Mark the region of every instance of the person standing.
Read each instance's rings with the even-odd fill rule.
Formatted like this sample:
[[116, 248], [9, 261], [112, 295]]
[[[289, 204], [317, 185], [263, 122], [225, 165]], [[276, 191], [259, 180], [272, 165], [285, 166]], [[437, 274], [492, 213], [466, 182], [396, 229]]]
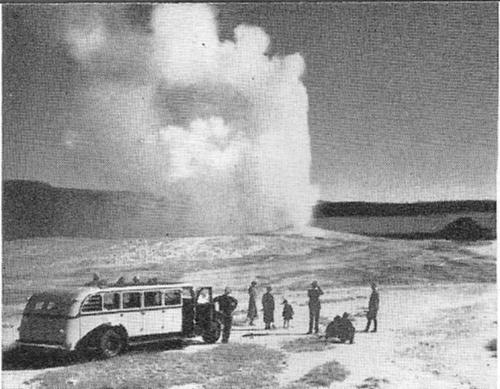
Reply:
[[309, 330], [306, 334], [312, 334], [313, 328], [314, 326], [314, 333], [318, 333], [319, 329], [319, 320], [321, 305], [320, 301], [320, 297], [323, 293], [322, 289], [318, 285], [317, 281], [312, 281], [311, 287], [308, 291], [309, 303]]
[[231, 290], [229, 287], [226, 287], [223, 295], [218, 296], [214, 298], [214, 303], [217, 303], [219, 308], [219, 312], [221, 319], [223, 328], [223, 332], [222, 343], [227, 343], [229, 339], [232, 326], [232, 315], [237, 306], [238, 302], [234, 297], [230, 296]]
[[288, 330], [290, 321], [291, 320], [293, 319], [294, 312], [293, 308], [288, 302], [285, 298], [282, 304], [284, 305], [282, 314], [283, 318], [283, 328], [287, 328]]
[[254, 325], [254, 321], [258, 316], [256, 303], [257, 297], [257, 283], [256, 281], [252, 281], [250, 286], [248, 290], [249, 297], [248, 310], [247, 317], [249, 321], [249, 325], [252, 326]]
[[372, 292], [369, 301], [367, 316], [367, 324], [364, 332], [368, 332], [370, 326], [372, 321], [374, 325], [372, 332], [377, 332], [377, 315], [379, 307], [379, 294], [376, 288], [376, 284], [372, 282], [371, 284]]
[[269, 285], [266, 289], [266, 293], [263, 295], [262, 300], [264, 321], [265, 325], [265, 329], [271, 329], [271, 324], [274, 328], [274, 314], [275, 304], [273, 295], [271, 293], [272, 289]]

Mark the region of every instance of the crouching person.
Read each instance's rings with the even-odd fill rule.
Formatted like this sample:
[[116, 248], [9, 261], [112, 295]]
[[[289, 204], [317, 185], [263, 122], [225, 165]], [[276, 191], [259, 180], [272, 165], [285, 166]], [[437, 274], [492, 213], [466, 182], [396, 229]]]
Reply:
[[326, 329], [325, 334], [326, 339], [336, 338], [340, 340], [340, 342], [345, 343], [348, 339], [351, 345], [354, 341], [355, 329], [351, 321], [350, 321], [348, 313], [345, 311], [342, 317], [336, 316], [333, 321], [329, 323]]
[[230, 296], [231, 290], [229, 287], [226, 287], [223, 295], [215, 297], [214, 302], [218, 304], [220, 316], [223, 328], [222, 343], [227, 343], [229, 339], [232, 326], [232, 315], [237, 306], [238, 302], [234, 297]]

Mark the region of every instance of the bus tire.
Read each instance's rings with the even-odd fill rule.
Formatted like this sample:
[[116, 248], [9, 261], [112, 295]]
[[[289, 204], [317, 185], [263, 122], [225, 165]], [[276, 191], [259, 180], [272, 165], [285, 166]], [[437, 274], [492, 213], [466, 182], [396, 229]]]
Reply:
[[221, 326], [219, 322], [217, 321], [211, 321], [209, 325], [203, 332], [202, 334], [202, 338], [205, 343], [212, 344], [216, 342], [220, 338], [221, 332]]
[[104, 330], [99, 340], [99, 349], [100, 353], [103, 358], [111, 358], [116, 356], [120, 354], [125, 348], [125, 341], [121, 334], [116, 331], [112, 328]]

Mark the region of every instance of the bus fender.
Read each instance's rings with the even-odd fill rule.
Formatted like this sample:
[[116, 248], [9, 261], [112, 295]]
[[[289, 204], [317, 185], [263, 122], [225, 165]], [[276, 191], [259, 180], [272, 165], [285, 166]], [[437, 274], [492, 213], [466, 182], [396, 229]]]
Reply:
[[76, 349], [82, 349], [97, 348], [99, 344], [99, 340], [104, 332], [109, 329], [113, 329], [121, 335], [126, 345], [128, 342], [128, 334], [125, 328], [121, 325], [111, 325], [111, 323], [107, 323], [99, 326], [93, 329], [83, 336], [77, 344]]

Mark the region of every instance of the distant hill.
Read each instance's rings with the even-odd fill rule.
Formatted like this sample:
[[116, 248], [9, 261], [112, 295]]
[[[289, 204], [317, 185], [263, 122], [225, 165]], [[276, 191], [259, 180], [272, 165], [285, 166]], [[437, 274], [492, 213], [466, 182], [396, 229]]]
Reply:
[[[4, 240], [57, 236], [101, 238], [130, 237], [146, 237], [172, 235], [191, 235], [192, 231], [187, 230], [175, 216], [190, 207], [187, 199], [177, 198], [174, 203], [176, 208], [172, 208], [172, 202], [167, 198], [151, 194], [122, 191], [105, 191], [59, 188], [40, 182], [17, 180], [3, 181], [2, 223]], [[496, 203], [492, 201], [453, 201], [404, 204], [354, 202], [342, 202], [336, 203], [320, 201], [314, 209], [314, 216], [318, 219], [336, 216], [401, 216], [483, 212], [496, 213]]]
[[428, 202], [406, 203], [380, 203], [358, 202], [333, 202], [319, 201], [315, 207], [313, 213], [315, 218], [358, 216], [420, 216], [461, 213], [478, 212], [489, 212], [496, 213], [496, 202], [492, 200], [466, 200], [464, 201], [448, 201]]
[[[62, 236], [99, 238], [164, 236], [173, 230], [172, 220], [166, 220], [170, 205], [166, 198], [144, 193], [109, 191], [104, 191], [58, 188], [40, 182], [16, 180], [3, 181], [2, 222], [4, 240], [22, 239], [36, 237]], [[177, 199], [176, 203], [179, 207], [183, 206], [182, 199]]]
[[491, 240], [496, 239], [496, 231], [491, 228], [484, 227], [472, 218], [470, 217], [461, 217], [449, 223], [443, 228], [438, 231], [432, 232], [395, 233], [373, 234], [367, 234], [369, 235], [397, 239], [420, 240], [429, 239], [440, 239], [458, 241], [468, 241]]

